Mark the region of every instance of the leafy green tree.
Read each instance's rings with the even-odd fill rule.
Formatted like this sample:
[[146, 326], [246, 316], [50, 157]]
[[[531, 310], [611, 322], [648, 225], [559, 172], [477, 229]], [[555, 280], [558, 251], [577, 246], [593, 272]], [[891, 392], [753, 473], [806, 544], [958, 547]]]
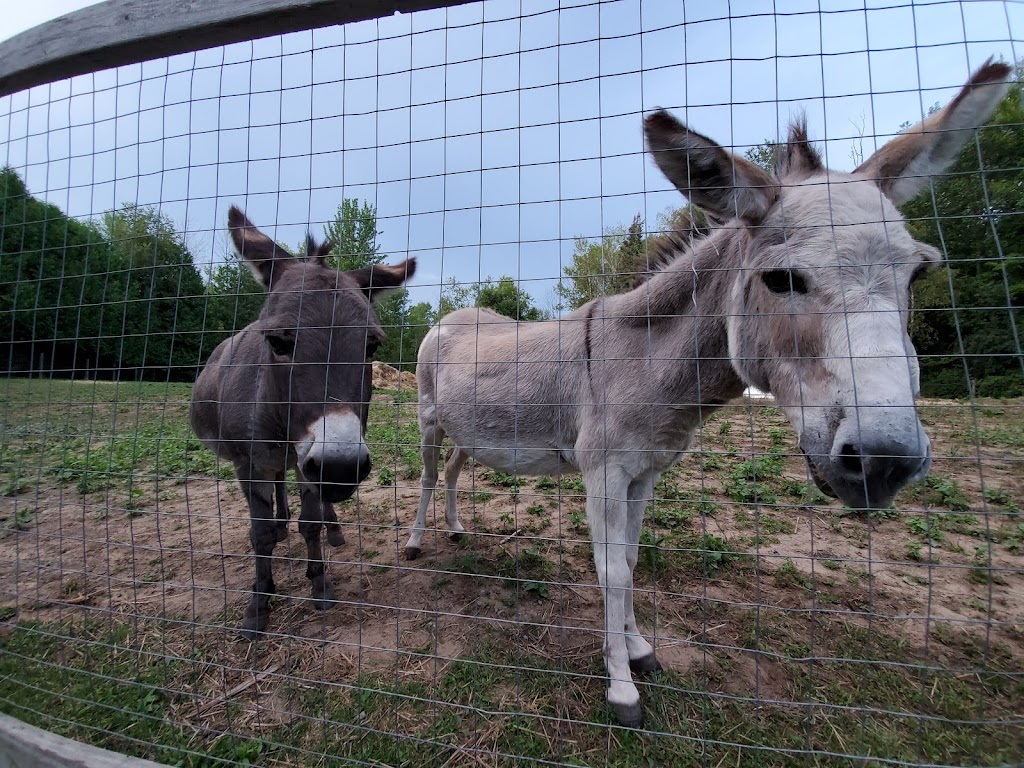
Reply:
[[982, 396], [1024, 396], [1024, 357], [1019, 343], [1024, 331], [1024, 218], [1020, 214], [1024, 207], [1024, 111], [1018, 84], [999, 105], [989, 125], [978, 131], [977, 142], [969, 142], [945, 176], [933, 183], [933, 193], [922, 195], [904, 205], [902, 211], [914, 236], [943, 250], [949, 255], [946, 265], [915, 284], [910, 332], [920, 357], [923, 394], [932, 396], [963, 397], [972, 393]]
[[342, 270], [349, 270], [380, 263], [385, 259], [376, 240], [380, 233], [377, 229], [377, 215], [375, 206], [354, 198], [344, 198], [339, 206], [333, 219], [325, 225], [324, 232], [325, 238], [333, 242], [336, 248], [328, 259], [328, 263]]
[[461, 283], [454, 277], [452, 277], [443, 285], [439, 301], [438, 314], [439, 318], [457, 310], [474, 305], [480, 285], [471, 283]]
[[532, 296], [526, 291], [518, 287], [513, 277], [505, 275], [496, 281], [489, 276], [480, 283], [460, 283], [454, 276], [444, 286], [439, 304], [438, 317], [442, 317], [456, 310], [471, 306], [484, 307], [511, 318], [527, 321], [547, 319], [550, 315], [538, 306]]
[[759, 167], [769, 173], [774, 173], [775, 163], [777, 151], [777, 144], [766, 138], [758, 144], [748, 148], [744, 154], [745, 157]]
[[529, 293], [517, 286], [516, 282], [511, 276], [501, 276], [497, 282], [492, 282], [490, 278], [480, 285], [476, 293], [475, 305], [479, 307], [486, 307], [513, 319], [524, 321], [533, 321], [546, 319], [547, 315], [544, 311], [535, 305], [533, 298]]
[[55, 206], [43, 202], [30, 195], [21, 177], [11, 168], [0, 169], [0, 353], [0, 362], [9, 372], [37, 369], [41, 358], [46, 371], [62, 376], [113, 365], [109, 340], [119, 334], [119, 322], [109, 303], [121, 297], [124, 273], [102, 232], [93, 224], [69, 218]]
[[405, 296], [396, 314], [389, 314], [386, 306], [384, 314], [378, 313], [382, 326], [388, 336], [374, 355], [375, 359], [402, 370], [415, 370], [418, 350], [424, 337], [435, 321], [435, 314], [432, 306], [425, 301], [410, 306]]
[[555, 286], [555, 293], [559, 303], [559, 309], [574, 309], [597, 297], [621, 293], [634, 288], [648, 273], [664, 265], [654, 263], [653, 259], [660, 254], [653, 246], [657, 237], [668, 231], [684, 233], [696, 238], [708, 232], [708, 223], [705, 215], [694, 206], [687, 205], [658, 214], [658, 231], [645, 236], [643, 219], [637, 213], [628, 227], [619, 226], [607, 229], [599, 241], [591, 241], [582, 237], [576, 239], [571, 263], [563, 270], [565, 279]]
[[243, 262], [239, 255], [232, 253], [228, 260], [211, 269], [206, 286], [206, 301], [201, 354], [204, 360], [223, 339], [227, 338], [257, 319], [266, 297], [266, 290]]
[[629, 289], [636, 278], [637, 263], [645, 249], [642, 233], [643, 223], [638, 214], [629, 228], [618, 226], [606, 229], [599, 241], [592, 241], [584, 237], [576, 237], [571, 263], [563, 269], [565, 279], [554, 286], [561, 308], [575, 309], [596, 297], [620, 293]]
[[110, 212], [103, 217], [104, 230], [116, 260], [125, 266], [126, 276], [120, 308], [123, 326], [117, 359], [121, 369], [136, 369], [136, 374], [149, 378], [192, 379], [203, 361], [200, 354], [205, 308], [205, 287], [182, 236], [175, 230], [172, 221], [155, 209], [126, 203], [120, 210]]

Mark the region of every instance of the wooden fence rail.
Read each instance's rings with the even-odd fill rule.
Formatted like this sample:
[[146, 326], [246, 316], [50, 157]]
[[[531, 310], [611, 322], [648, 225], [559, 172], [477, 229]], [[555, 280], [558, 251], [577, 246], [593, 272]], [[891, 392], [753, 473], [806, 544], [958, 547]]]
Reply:
[[25, 31], [0, 44], [0, 96], [13, 93], [30, 87], [91, 72], [191, 51], [274, 35], [433, 8], [464, 4], [472, 0], [107, 0]]

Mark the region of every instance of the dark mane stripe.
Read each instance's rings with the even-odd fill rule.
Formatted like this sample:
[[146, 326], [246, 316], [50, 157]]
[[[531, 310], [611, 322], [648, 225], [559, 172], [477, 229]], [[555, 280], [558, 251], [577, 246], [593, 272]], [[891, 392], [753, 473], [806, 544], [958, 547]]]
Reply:
[[703, 211], [698, 214], [689, 209], [683, 209], [672, 218], [673, 229], [652, 235], [648, 240], [646, 251], [646, 265], [638, 265], [634, 278], [628, 290], [632, 290], [644, 284], [656, 273], [664, 270], [681, 255], [689, 251], [695, 243], [707, 237], [713, 229]]

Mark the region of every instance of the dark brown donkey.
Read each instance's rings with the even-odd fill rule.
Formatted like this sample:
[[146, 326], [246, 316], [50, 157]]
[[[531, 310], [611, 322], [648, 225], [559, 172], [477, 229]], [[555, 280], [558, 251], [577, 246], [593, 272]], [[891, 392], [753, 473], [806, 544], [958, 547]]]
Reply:
[[[228, 221], [233, 241], [252, 271], [270, 291], [258, 319], [215, 349], [194, 386], [190, 422], [199, 439], [220, 457], [232, 462], [251, 513], [251, 540], [256, 556], [256, 579], [241, 629], [250, 639], [268, 627], [270, 596], [275, 592], [271, 558], [276, 542], [285, 538], [288, 512], [284, 478], [287, 468], [297, 469], [301, 498], [299, 530], [308, 548], [307, 576], [312, 582], [313, 606], [325, 610], [334, 598], [325, 576], [320, 533], [327, 523], [329, 543], [337, 546], [344, 541], [331, 504], [348, 499], [371, 469], [370, 454], [363, 439], [371, 393], [370, 357], [384, 337], [371, 303], [386, 291], [400, 286], [415, 270], [414, 258], [396, 265], [380, 265], [344, 272], [325, 266], [324, 257], [332, 247], [329, 243], [319, 246], [309, 236], [305, 257], [294, 257], [255, 227], [237, 207], [230, 208]], [[279, 520], [273, 517], [276, 494]]]

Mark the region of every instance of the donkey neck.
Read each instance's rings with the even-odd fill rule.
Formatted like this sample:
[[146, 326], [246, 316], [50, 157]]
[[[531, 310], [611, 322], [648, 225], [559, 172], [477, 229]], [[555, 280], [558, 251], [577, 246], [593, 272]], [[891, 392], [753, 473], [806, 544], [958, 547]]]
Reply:
[[659, 386], [670, 390], [662, 393], [666, 399], [679, 405], [719, 405], [741, 394], [745, 385], [730, 361], [727, 323], [732, 290], [743, 234], [739, 227], [726, 225], [685, 248], [679, 242], [669, 264], [631, 292], [606, 298], [595, 314], [616, 319], [629, 329], [643, 330], [646, 336], [659, 339], [649, 351], [669, 364], [660, 366], [663, 372]]
[[673, 324], [685, 316], [703, 326], [707, 325], [720, 326], [724, 340], [726, 331], [726, 305], [729, 298], [741, 233], [737, 228], [726, 226], [695, 242], [690, 246], [679, 241], [671, 242], [676, 252], [669, 256], [669, 263], [631, 291], [604, 299], [603, 314], [606, 318], [617, 317], [628, 323], [640, 325]]

